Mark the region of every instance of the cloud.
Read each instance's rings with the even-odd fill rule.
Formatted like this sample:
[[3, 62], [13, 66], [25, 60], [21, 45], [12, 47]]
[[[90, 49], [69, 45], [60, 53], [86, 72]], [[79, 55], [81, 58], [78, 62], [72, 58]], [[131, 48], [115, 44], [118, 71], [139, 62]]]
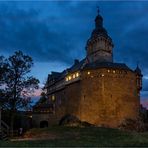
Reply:
[[144, 106], [142, 107], [146, 107], [148, 110], [148, 91], [144, 91], [144, 89], [141, 93], [140, 103]]
[[145, 91], [148, 91], [148, 78], [147, 80], [144, 76], [143, 81], [143, 89], [141, 90]]
[[[65, 63], [70, 63], [72, 58], [72, 49], [74, 49], [75, 45], [70, 39], [69, 41], [69, 37], [66, 32], [65, 32], [59, 28], [54, 28], [53, 30], [53, 24], [54, 16], [50, 16], [48, 20], [48, 24], [41, 19], [39, 13], [39, 11], [34, 9], [24, 10], [17, 7], [13, 8], [8, 2], [9, 6], [5, 5], [1, 7], [0, 22], [0, 32], [1, 30], [0, 39], [0, 51], [8, 53], [7, 52], [11, 53], [15, 50], [19, 49], [31, 55], [37, 61], [43, 62], [48, 61], [57, 61]], [[5, 7], [6, 11], [3, 11], [2, 7]], [[61, 25], [56, 22], [57, 24], [54, 25]]]
[[[96, 6], [99, 5], [100, 7], [100, 13], [104, 19], [104, 25], [107, 30], [109, 34], [112, 38], [115, 46], [114, 49], [114, 62], [124, 62], [132, 68], [135, 68], [138, 60], [140, 62], [140, 66], [144, 75], [147, 75], [148, 71], [148, 63], [147, 61], [148, 57], [148, 53], [147, 49], [148, 45], [147, 39], [148, 41], [148, 12], [147, 14], [148, 6], [148, 2], [119, 2], [87, 1], [70, 1], [66, 2], [62, 1], [51, 2], [53, 1], [35, 2], [29, 2], [0, 2], [0, 54], [12, 54], [16, 50], [21, 50], [26, 53], [32, 56], [35, 62], [45, 63], [45, 67], [49, 63], [54, 62], [70, 66], [75, 58], [82, 59], [85, 55], [85, 47], [87, 39], [90, 37], [91, 33], [94, 28], [94, 19], [97, 14], [96, 10]], [[144, 81], [144, 90], [148, 90], [147, 80], [143, 79]], [[42, 66], [41, 71], [46, 69]]]

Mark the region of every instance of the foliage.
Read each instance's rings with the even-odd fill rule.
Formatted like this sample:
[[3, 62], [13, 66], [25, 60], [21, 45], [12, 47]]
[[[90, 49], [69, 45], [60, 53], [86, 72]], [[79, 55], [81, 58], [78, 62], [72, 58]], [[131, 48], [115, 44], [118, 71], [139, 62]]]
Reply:
[[0, 104], [3, 109], [11, 111], [10, 112], [11, 123], [10, 123], [12, 135], [13, 135], [14, 116], [17, 110], [20, 109], [26, 109], [30, 108], [31, 98], [30, 96], [32, 96], [34, 92], [35, 89], [38, 89], [38, 86], [39, 80], [33, 77], [28, 75], [33, 65], [33, 61], [31, 57], [27, 55], [25, 55], [20, 51], [18, 51], [8, 58], [0, 57]]
[[94, 125], [84, 121], [82, 121], [75, 116], [73, 115], [68, 114], [64, 116], [63, 116], [59, 122], [59, 125], [69, 126], [76, 127], [88, 127], [92, 126], [93, 128]]
[[38, 89], [38, 84], [39, 82], [40, 81], [35, 78], [27, 75], [30, 71], [32, 66], [33, 66], [33, 62], [31, 57], [27, 55], [25, 55], [20, 51], [16, 52], [11, 56], [7, 59], [3, 57], [0, 58], [0, 73], [1, 77], [0, 83], [1, 87], [0, 92], [0, 102], [3, 108], [6, 109], [13, 110], [13, 111], [21, 108], [27, 108], [31, 100], [30, 96], [32, 95], [35, 89]]
[[63, 116], [60, 121], [59, 124], [59, 125], [72, 126], [79, 126], [81, 123], [81, 121], [75, 116], [68, 114], [64, 116]]
[[121, 124], [120, 126], [119, 124], [119, 128], [126, 131], [130, 131], [143, 132], [145, 131], [145, 125], [142, 119], [140, 117], [134, 120], [132, 119], [125, 119]]
[[35, 106], [37, 106], [41, 104], [46, 102], [47, 100], [47, 96], [45, 92], [43, 92], [42, 91], [41, 96], [38, 102], [37, 102]]

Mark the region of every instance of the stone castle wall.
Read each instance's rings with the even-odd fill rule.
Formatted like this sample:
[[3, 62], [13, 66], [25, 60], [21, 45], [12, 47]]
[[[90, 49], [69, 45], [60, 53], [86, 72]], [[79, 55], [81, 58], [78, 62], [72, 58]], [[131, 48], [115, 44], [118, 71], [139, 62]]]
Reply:
[[133, 119], [137, 118], [139, 113], [139, 106], [140, 102], [136, 84], [136, 74], [131, 71], [118, 70], [110, 69], [100, 69], [96, 70], [91, 70], [89, 75], [88, 76], [88, 71], [84, 71], [82, 74], [82, 88], [81, 109], [81, 120], [82, 120], [98, 125], [102, 125], [111, 127], [115, 127], [119, 125], [123, 120], [128, 118]]
[[99, 126], [113, 127], [117, 127], [125, 119], [134, 119], [138, 117], [140, 104], [140, 99], [137, 88], [136, 83], [136, 75], [134, 72], [130, 71], [111, 69], [104, 68], [100, 69], [90, 70], [81, 71], [80, 80], [69, 84], [65, 86], [65, 88], [55, 92], [48, 97], [51, 98], [53, 94], [55, 97], [54, 107], [54, 111], [53, 115], [44, 114], [34, 115], [34, 117], [37, 122], [37, 126], [39, 126], [39, 122], [43, 120], [48, 121], [49, 125], [55, 124], [59, 124], [62, 117], [68, 114], [74, 115], [74, 116], [78, 117], [81, 121], [85, 121]]
[[62, 91], [64, 91], [64, 95], [62, 99], [61, 104], [58, 104], [58, 100], [62, 93], [63, 92], [58, 92], [58, 97], [56, 93], [56, 96], [57, 99], [55, 111], [57, 118], [59, 118], [59, 122], [60, 120], [63, 116], [64, 116], [68, 114], [74, 115], [78, 117], [79, 117], [80, 111], [79, 112], [80, 108], [80, 104], [81, 92], [81, 81], [76, 81], [78, 82], [74, 82], [70, 84], [66, 85], [65, 89]]

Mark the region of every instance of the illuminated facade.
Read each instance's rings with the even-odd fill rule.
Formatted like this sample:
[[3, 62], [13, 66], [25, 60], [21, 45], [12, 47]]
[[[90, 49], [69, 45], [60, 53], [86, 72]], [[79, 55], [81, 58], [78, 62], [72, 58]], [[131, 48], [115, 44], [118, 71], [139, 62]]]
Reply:
[[117, 63], [113, 62], [113, 43], [106, 30], [103, 26], [103, 18], [98, 14], [95, 20], [95, 28], [92, 32], [91, 36], [88, 40], [86, 44], [86, 56], [82, 61], [75, 60], [73, 66], [67, 69], [60, 73], [58, 72], [53, 72], [48, 75], [48, 79], [46, 85], [48, 100], [52, 105], [53, 111], [46, 119], [49, 123], [53, 123], [58, 124], [61, 118], [66, 115], [69, 114], [73, 115], [77, 117], [82, 121], [84, 121], [100, 126], [113, 127], [117, 127], [126, 119], [135, 119], [139, 116], [140, 98], [140, 91], [142, 88], [142, 76], [141, 71], [137, 65], [136, 70], [133, 70], [123, 63]]

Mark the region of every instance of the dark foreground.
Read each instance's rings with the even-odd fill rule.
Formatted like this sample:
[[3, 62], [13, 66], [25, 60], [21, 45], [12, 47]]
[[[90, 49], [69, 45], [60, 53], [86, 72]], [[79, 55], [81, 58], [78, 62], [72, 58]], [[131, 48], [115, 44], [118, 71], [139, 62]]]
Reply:
[[25, 134], [24, 138], [26, 138], [26, 141], [6, 141], [0, 142], [0, 146], [3, 147], [10, 147], [8, 146], [14, 147], [18, 147], [16, 146], [23, 147], [43, 147], [48, 146], [55, 147], [53, 146], [64, 147], [69, 146], [69, 147], [73, 146], [77, 146], [81, 147], [88, 146], [90, 147], [95, 146], [102, 146], [100, 147], [111, 146], [113, 147], [118, 146], [135, 146], [139, 147], [144, 146], [148, 146], [148, 132], [141, 133], [131, 132], [126, 132], [120, 131], [116, 129], [99, 128], [95, 127], [80, 128], [76, 127], [49, 127], [51, 128], [41, 129], [33, 129]]

